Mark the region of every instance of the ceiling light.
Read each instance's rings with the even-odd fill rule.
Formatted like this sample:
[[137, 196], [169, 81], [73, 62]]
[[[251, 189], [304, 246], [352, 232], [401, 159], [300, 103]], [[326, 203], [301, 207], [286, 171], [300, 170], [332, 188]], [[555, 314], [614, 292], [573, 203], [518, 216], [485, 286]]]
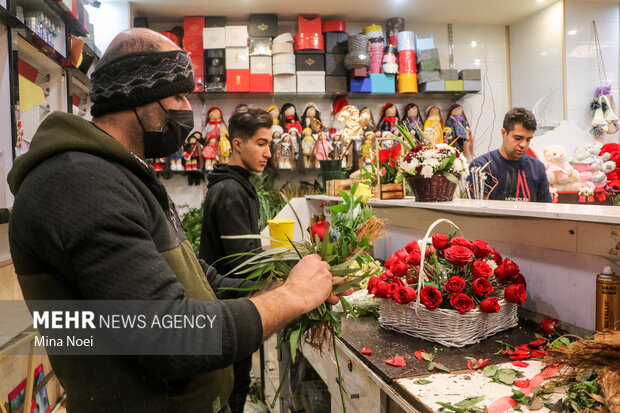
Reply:
[[575, 35], [577, 34], [577, 30], [571, 30], [567, 32], [567, 34], [573, 36], [571, 35]]
[[471, 47], [476, 47], [477, 45], [477, 41], [473, 40], [475, 41], [471, 41]]
[[481, 60], [479, 59], [475, 59], [474, 61], [474, 65], [476, 66], [480, 66], [481, 64]]

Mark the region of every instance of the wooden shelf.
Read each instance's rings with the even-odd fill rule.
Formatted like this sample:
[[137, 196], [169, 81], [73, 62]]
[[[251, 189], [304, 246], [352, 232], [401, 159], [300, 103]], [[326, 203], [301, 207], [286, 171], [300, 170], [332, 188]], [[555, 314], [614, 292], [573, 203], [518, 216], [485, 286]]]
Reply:
[[465, 92], [461, 91], [455, 92], [433, 92], [411, 93], [379, 94], [369, 93], [347, 92], [308, 93], [269, 93], [235, 92], [198, 92], [193, 94], [197, 96], [202, 100], [207, 98], [226, 99], [272, 98], [292, 98], [297, 97], [321, 99], [328, 98], [333, 98], [339, 95], [347, 96], [348, 98], [355, 99], [380, 98], [399, 99], [409, 99], [413, 98], [430, 99], [448, 99], [452, 101], [457, 101], [469, 94], [477, 94], [480, 92]]

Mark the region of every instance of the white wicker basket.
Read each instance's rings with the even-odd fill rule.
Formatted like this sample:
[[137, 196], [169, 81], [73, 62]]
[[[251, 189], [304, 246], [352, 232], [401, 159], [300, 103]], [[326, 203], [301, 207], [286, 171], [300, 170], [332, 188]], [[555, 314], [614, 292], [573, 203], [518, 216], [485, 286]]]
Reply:
[[[510, 303], [503, 298], [497, 297], [500, 307], [500, 313], [484, 313], [477, 308], [463, 314], [456, 310], [440, 308], [430, 311], [420, 301], [420, 292], [424, 282], [423, 278], [418, 284], [416, 300], [408, 304], [400, 305], [389, 299], [382, 299], [379, 321], [382, 327], [400, 332], [415, 337], [434, 342], [450, 347], [461, 347], [474, 344], [501, 331], [514, 327], [518, 324], [517, 309], [516, 304]], [[448, 219], [439, 219], [431, 225], [425, 236], [421, 253], [422, 258], [420, 274], [423, 274], [424, 260], [427, 241], [434, 227], [439, 223], [446, 222], [450, 224], [462, 235], [460, 229]]]

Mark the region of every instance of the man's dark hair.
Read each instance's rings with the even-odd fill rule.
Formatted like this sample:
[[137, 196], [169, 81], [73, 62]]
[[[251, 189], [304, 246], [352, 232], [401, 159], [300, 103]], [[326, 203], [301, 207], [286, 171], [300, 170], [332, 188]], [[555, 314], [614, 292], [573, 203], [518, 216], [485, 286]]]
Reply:
[[513, 130], [516, 124], [521, 124], [523, 128], [529, 131], [535, 131], [537, 128], [537, 124], [536, 119], [533, 113], [527, 109], [520, 107], [516, 107], [509, 110], [506, 114], [504, 118], [503, 124], [503, 128], [509, 133]]
[[240, 138], [242, 141], [246, 141], [252, 137], [259, 129], [264, 128], [272, 129], [272, 119], [269, 113], [260, 108], [254, 107], [248, 107], [247, 110], [235, 112], [230, 118], [228, 123], [229, 135], [231, 141], [236, 138]]

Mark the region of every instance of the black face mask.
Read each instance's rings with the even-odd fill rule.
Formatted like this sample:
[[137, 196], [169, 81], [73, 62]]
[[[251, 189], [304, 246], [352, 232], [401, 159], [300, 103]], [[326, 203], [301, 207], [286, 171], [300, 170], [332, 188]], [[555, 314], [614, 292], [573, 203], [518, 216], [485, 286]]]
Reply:
[[143, 134], [144, 154], [145, 158], [158, 158], [165, 157], [174, 153], [181, 147], [194, 127], [194, 120], [193, 111], [189, 110], [177, 110], [169, 109], [167, 112], [160, 102], [158, 102], [167, 115], [164, 125], [160, 131], [146, 131], [135, 109], [134, 112], [143, 130]]

